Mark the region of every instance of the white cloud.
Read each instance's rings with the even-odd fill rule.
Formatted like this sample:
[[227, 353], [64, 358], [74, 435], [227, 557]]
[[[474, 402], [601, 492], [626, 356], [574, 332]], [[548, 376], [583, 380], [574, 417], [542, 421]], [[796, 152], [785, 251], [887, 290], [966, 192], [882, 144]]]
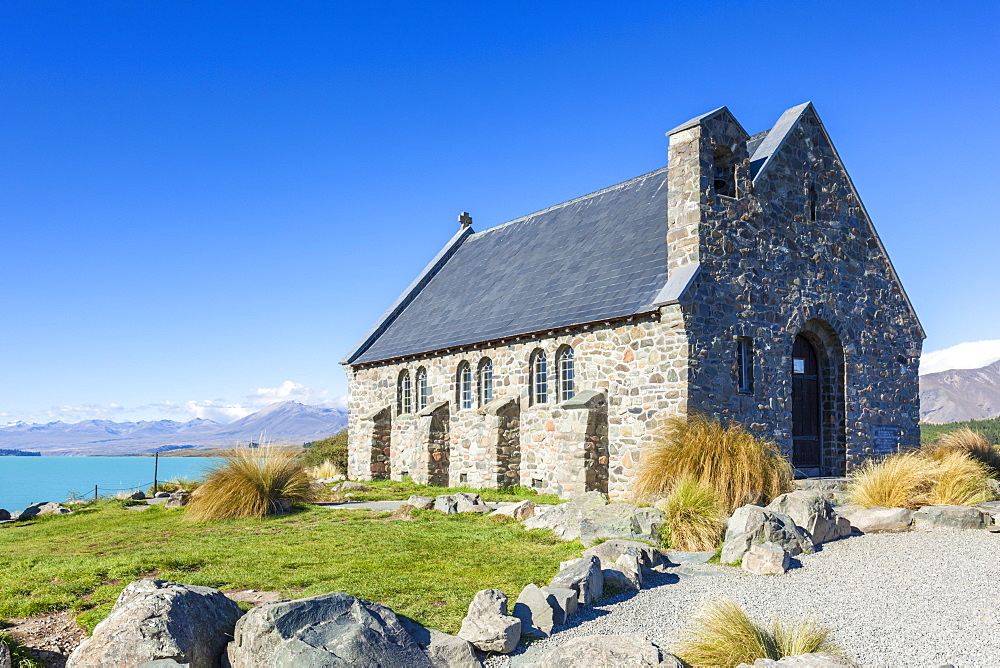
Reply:
[[966, 342], [941, 350], [922, 354], [919, 373], [923, 375], [953, 369], [977, 369], [1000, 360], [1000, 340], [983, 340], [985, 341]]
[[54, 406], [44, 412], [45, 416], [51, 420], [60, 420], [66, 422], [76, 422], [91, 419], [111, 419], [120, 418], [130, 411], [123, 406], [115, 403], [105, 405], [97, 404], [84, 404], [77, 406], [68, 405]]
[[273, 388], [259, 388], [252, 394], [245, 398], [248, 404], [259, 409], [278, 402], [293, 401], [309, 405], [318, 405], [333, 408], [346, 408], [347, 402], [347, 397], [330, 398], [326, 389], [308, 387], [286, 379], [280, 386]]
[[221, 399], [216, 400], [190, 400], [183, 402], [164, 401], [153, 404], [154, 407], [169, 415], [181, 415], [188, 418], [201, 418], [223, 423], [228, 423], [251, 414], [255, 410], [239, 404], [227, 402]]

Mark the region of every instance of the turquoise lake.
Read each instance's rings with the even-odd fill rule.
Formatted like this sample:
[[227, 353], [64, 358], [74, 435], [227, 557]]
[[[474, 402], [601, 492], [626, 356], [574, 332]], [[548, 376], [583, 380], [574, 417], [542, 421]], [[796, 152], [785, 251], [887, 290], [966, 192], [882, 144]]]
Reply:
[[[28, 457], [0, 456], [0, 507], [11, 511], [20, 510], [35, 502], [65, 501], [74, 491], [77, 497], [93, 497], [95, 484], [101, 496], [113, 496], [117, 489], [145, 489], [152, 483], [154, 475], [154, 457]], [[161, 481], [179, 477], [186, 478], [200, 477], [211, 459], [200, 457], [160, 457], [158, 479]]]

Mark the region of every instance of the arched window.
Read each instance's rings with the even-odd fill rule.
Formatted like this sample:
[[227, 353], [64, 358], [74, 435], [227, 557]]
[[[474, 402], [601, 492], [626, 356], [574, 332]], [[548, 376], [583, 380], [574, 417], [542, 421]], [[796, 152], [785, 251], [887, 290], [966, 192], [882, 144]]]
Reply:
[[421, 367], [416, 371], [417, 411], [422, 410], [427, 407], [429, 399], [429, 393], [426, 368]]
[[574, 359], [574, 351], [572, 347], [568, 346], [563, 346], [557, 354], [558, 392], [560, 401], [568, 401], [574, 394], [574, 380], [575, 376]]
[[472, 377], [471, 368], [468, 362], [463, 361], [459, 364], [457, 376], [457, 403], [461, 409], [467, 409], [472, 408], [473, 404], [472, 383]]
[[477, 380], [477, 385], [479, 406], [483, 406], [493, 400], [493, 365], [490, 358], [484, 358], [478, 363]]
[[397, 390], [397, 410], [398, 414], [407, 414], [412, 412], [412, 392], [410, 375], [407, 369], [400, 373]]
[[529, 373], [530, 377], [530, 404], [542, 404], [547, 403], [548, 397], [547, 374], [547, 360], [545, 352], [539, 348], [532, 354]]

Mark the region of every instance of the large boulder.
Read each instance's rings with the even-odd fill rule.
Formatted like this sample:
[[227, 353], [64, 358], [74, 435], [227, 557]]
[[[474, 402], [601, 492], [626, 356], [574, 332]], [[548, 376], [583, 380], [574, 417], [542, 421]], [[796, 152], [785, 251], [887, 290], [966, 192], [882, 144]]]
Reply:
[[337, 592], [297, 600], [268, 603], [252, 609], [236, 624], [234, 641], [228, 644], [227, 657], [232, 668], [256, 668], [260, 666], [315, 668], [335, 666], [370, 666], [430, 668], [433, 664], [391, 609], [384, 606]]
[[417, 509], [433, 509], [435, 502], [435, 498], [419, 495], [411, 495], [406, 502], [406, 505], [409, 505]]
[[525, 520], [534, 517], [538, 507], [536, 503], [530, 500], [525, 500], [520, 502], [502, 507], [491, 513], [492, 516], [503, 515], [518, 520]]
[[507, 597], [502, 591], [493, 589], [478, 592], [470, 604], [467, 615], [463, 620], [458, 636], [468, 641], [483, 651], [507, 654], [515, 649], [519, 641], [521, 633], [521, 622], [518, 618], [508, 615]]
[[37, 517], [55, 514], [57, 515], [64, 514], [69, 514], [73, 512], [72, 510], [54, 502], [33, 503], [19, 513], [15, 519], [22, 521]]
[[[603, 542], [584, 550], [581, 556], [585, 557], [593, 555], [599, 558], [603, 568], [615, 564], [622, 555], [628, 554], [636, 557], [643, 572], [648, 574], [665, 565], [664, 555], [658, 549], [647, 543], [631, 540], [616, 539]], [[709, 554], [714, 556], [714, 552]]]
[[189, 492], [183, 490], [179, 490], [170, 494], [168, 500], [164, 503], [164, 507], [169, 508], [179, 508], [187, 505], [190, 499], [191, 495]]
[[194, 668], [209, 668], [217, 665], [236, 624], [242, 613], [237, 605], [215, 589], [153, 579], [140, 579], [125, 587], [108, 616], [96, 626], [92, 636], [74, 650], [66, 664], [68, 668], [96, 668], [110, 666], [133, 666], [162, 659], [173, 659]]
[[0, 508], [0, 521], [4, 521], [11, 520], [11, 514], [5, 509]]
[[464, 639], [441, 632], [434, 629], [429, 629], [409, 618], [402, 615], [396, 615], [399, 621], [427, 656], [434, 668], [481, 668], [482, 663], [477, 656], [473, 645]]
[[567, 541], [574, 540], [581, 537], [581, 518], [589, 509], [602, 507], [609, 504], [607, 497], [599, 491], [591, 491], [578, 496], [565, 503], [558, 504], [549, 508], [542, 513], [525, 521], [524, 526], [528, 529], [551, 529], [557, 537]]
[[916, 529], [956, 528], [961, 529], [984, 529], [992, 523], [992, 516], [988, 513], [979, 508], [966, 506], [952, 505], [933, 505], [922, 507], [912, 515]]
[[777, 660], [762, 658], [755, 660], [753, 664], [740, 663], [736, 668], [766, 668], [770, 667], [779, 668], [861, 668], [859, 664], [847, 657], [830, 653], [824, 652], [820, 653], [811, 653], [785, 657]]
[[643, 668], [649, 666], [671, 665], [670, 661], [663, 661], [664, 658], [673, 659], [673, 665], [680, 666], [672, 656], [663, 657], [659, 648], [639, 633], [615, 636], [603, 635], [580, 636], [555, 645], [546, 643], [529, 648], [524, 654], [514, 658], [511, 665], [517, 668], [548, 668], [554, 666], [561, 668], [586, 668], [620, 666], [628, 666], [632, 668]]
[[549, 586], [572, 589], [577, 592], [578, 605], [587, 606], [603, 597], [603, 577], [600, 560], [595, 556], [590, 556], [571, 560], [563, 564], [559, 573], [552, 580]]
[[726, 532], [720, 559], [722, 563], [727, 564], [740, 560], [752, 544], [776, 543], [782, 547], [792, 556], [804, 553], [812, 553], [814, 549], [810, 539], [803, 529], [799, 528], [789, 516], [754, 505], [747, 505], [737, 509], [729, 521]]
[[[478, 506], [484, 506], [484, 505], [479, 494], [475, 493], [460, 492], [453, 495], [455, 500], [457, 512], [467, 512]], [[487, 512], [492, 512], [492, 509], [488, 509]]]
[[660, 528], [666, 524], [666, 515], [656, 508], [641, 508], [629, 503], [614, 503], [603, 506], [592, 506], [583, 513], [580, 520], [580, 539], [586, 548], [604, 539], [615, 538], [650, 541], [657, 544], [661, 541]]
[[556, 626], [565, 623], [572, 616], [576, 614], [578, 607], [578, 592], [574, 589], [563, 587], [544, 586], [539, 589], [546, 594], [548, 600], [553, 606], [553, 621]]
[[446, 514], [456, 514], [458, 511], [458, 502], [454, 495], [438, 495], [435, 499], [433, 506], [433, 509]]
[[874, 533], [897, 532], [909, 531], [912, 525], [913, 511], [905, 508], [888, 508], [875, 506], [855, 511], [846, 517], [852, 527], [865, 534]]
[[829, 501], [825, 499], [822, 493], [816, 491], [802, 490], [783, 494], [774, 499], [766, 508], [789, 516], [797, 526], [809, 533], [813, 546], [850, 535], [851, 531], [850, 522], [836, 513]]
[[513, 606], [512, 615], [521, 621], [521, 635], [530, 638], [544, 638], [550, 635], [553, 627], [557, 622], [557, 618], [562, 617], [561, 611], [557, 612], [559, 605], [554, 596], [544, 591], [534, 584], [529, 584], [524, 588]]
[[741, 567], [745, 572], [756, 575], [772, 575], [783, 574], [789, 569], [790, 559], [787, 551], [781, 546], [775, 543], [753, 544], [743, 556]]

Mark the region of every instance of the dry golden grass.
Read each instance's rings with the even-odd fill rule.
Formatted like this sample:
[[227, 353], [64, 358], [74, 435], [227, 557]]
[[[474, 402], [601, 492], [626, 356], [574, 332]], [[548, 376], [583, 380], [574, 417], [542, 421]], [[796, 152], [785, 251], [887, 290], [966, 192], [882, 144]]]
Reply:
[[305, 469], [308, 476], [314, 479], [321, 479], [332, 478], [336, 476], [343, 475], [343, 471], [335, 464], [328, 459], [315, 466]]
[[791, 491], [792, 468], [775, 444], [759, 439], [735, 422], [725, 425], [704, 415], [692, 415], [686, 418], [679, 416], [670, 418], [654, 442], [644, 450], [638, 472], [632, 484], [632, 494], [637, 502], [648, 502], [665, 497], [681, 479], [690, 478], [708, 485], [716, 492], [722, 514], [729, 515], [738, 507], [748, 504], [766, 504], [782, 493]]
[[987, 485], [988, 470], [984, 465], [961, 450], [939, 450], [931, 453], [916, 451], [892, 455], [880, 461], [867, 463], [854, 475], [850, 488], [851, 501], [866, 507], [878, 506], [915, 509], [929, 504], [972, 505], [988, 499], [992, 496]]
[[670, 548], [684, 551], [710, 551], [716, 549], [722, 538], [725, 530], [725, 523], [720, 517], [720, 512], [715, 492], [707, 485], [691, 478], [684, 478], [677, 483], [666, 498], [657, 503], [656, 507], [664, 512], [667, 518]]
[[954, 432], [942, 435], [932, 443], [924, 446], [920, 449], [925, 455], [933, 459], [938, 460], [953, 452], [963, 452], [984, 465], [989, 476], [1000, 476], [1000, 451], [981, 433], [966, 427]]
[[254, 448], [238, 446], [227, 451], [222, 460], [212, 466], [205, 475], [205, 481], [193, 495], [186, 511], [185, 518], [194, 521], [225, 519], [258, 518], [280, 512], [282, 502], [308, 502], [314, 498], [312, 483], [296, 453], [285, 448], [266, 446]]
[[686, 638], [676, 649], [677, 656], [693, 667], [731, 668], [742, 663], [753, 664], [757, 658], [775, 659], [807, 653], [820, 652], [840, 653], [840, 649], [829, 638], [829, 631], [808, 619], [789, 627], [774, 620], [769, 630], [753, 622], [737, 604], [730, 600], [721, 600], [708, 605], [695, 616]]

